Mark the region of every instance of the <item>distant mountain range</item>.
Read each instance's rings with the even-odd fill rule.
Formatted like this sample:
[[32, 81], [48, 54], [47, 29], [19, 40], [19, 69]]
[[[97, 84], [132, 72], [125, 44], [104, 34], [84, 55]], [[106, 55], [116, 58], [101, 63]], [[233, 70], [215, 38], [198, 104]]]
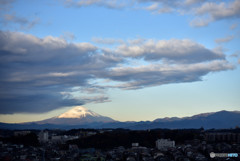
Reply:
[[62, 129], [85, 128], [94, 128], [98, 129], [103, 128], [121, 128], [137, 130], [141, 130], [161, 128], [176, 129], [185, 129], [190, 128], [197, 129], [202, 127], [205, 129], [211, 129], [213, 128], [218, 129], [222, 129], [235, 128], [236, 126], [240, 127], [240, 111], [221, 111], [217, 112], [205, 113], [200, 114], [189, 117], [177, 118], [179, 117], [164, 118], [160, 118], [153, 121], [128, 122], [123, 122], [117, 121], [109, 117], [103, 116], [100, 115], [81, 106], [78, 106], [56, 117], [40, 121], [34, 122], [20, 123], [16, 124], [0, 123], [0, 128], [3, 129], [47, 129], [45, 128], [52, 129]]

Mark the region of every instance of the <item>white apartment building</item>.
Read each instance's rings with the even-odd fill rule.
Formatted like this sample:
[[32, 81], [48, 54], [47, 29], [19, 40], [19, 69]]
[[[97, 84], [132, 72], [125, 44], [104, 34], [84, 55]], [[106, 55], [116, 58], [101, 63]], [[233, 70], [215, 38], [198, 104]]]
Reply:
[[168, 148], [175, 147], [175, 141], [172, 141], [168, 139], [158, 139], [156, 142], [156, 148], [160, 150], [163, 150]]
[[42, 142], [48, 142], [48, 132], [46, 131], [41, 131], [39, 134], [39, 141]]

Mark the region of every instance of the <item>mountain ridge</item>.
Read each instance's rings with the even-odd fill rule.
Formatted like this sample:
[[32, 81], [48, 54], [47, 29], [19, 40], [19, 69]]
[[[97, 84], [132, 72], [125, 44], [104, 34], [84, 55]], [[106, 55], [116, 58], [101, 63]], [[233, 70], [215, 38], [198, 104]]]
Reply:
[[180, 117], [171, 117], [159, 118], [152, 121], [145, 121], [133, 122], [135, 121], [129, 122], [130, 121], [123, 122], [117, 121], [109, 117], [102, 116], [94, 112], [81, 107], [76, 107], [75, 110], [74, 117], [72, 118], [70, 117], [72, 113], [71, 112], [72, 109], [58, 116], [48, 119], [40, 121], [15, 124], [0, 123], [0, 128], [9, 129], [42, 129], [47, 128], [52, 129], [57, 128], [61, 129], [84, 128], [93, 128], [97, 129], [106, 128], [122, 128], [136, 130], [141, 130], [161, 128], [174, 129], [188, 129], [190, 128], [195, 129], [199, 128], [210, 129], [214, 128], [217, 129], [226, 129], [231, 128], [240, 127], [240, 111], [228, 111], [224, 110], [215, 112], [203, 113], [191, 116], [179, 118]]

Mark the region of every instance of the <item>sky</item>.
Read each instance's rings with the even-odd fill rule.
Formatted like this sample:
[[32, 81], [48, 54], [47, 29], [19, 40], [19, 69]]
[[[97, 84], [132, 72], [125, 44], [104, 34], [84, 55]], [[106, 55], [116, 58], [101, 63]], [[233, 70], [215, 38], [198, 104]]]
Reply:
[[83, 106], [97, 113], [121, 121], [144, 121], [167, 117], [183, 117], [201, 113], [225, 110], [232, 111], [240, 109], [240, 0], [143, 0], [8, 0], [0, 0], [0, 122], [16, 123], [41, 120], [56, 116], [76, 106]]

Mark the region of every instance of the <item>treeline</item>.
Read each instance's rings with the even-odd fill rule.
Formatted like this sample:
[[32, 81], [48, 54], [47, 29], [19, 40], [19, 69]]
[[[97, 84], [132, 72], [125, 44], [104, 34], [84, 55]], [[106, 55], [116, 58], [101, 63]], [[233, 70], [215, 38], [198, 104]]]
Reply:
[[22, 144], [26, 146], [39, 146], [38, 136], [35, 133], [31, 132], [31, 133], [25, 135], [15, 136], [4, 137], [0, 137], [0, 141], [4, 142], [5, 143], [20, 144]]
[[142, 146], [150, 147], [151, 148], [155, 147], [155, 141], [158, 139], [162, 138], [169, 139], [173, 140], [178, 143], [185, 143], [183, 142], [187, 140], [198, 139], [203, 139], [202, 135], [201, 134], [201, 129], [172, 130], [166, 129], [159, 129], [143, 131], [134, 131], [122, 129], [117, 129], [110, 132], [100, 133], [97, 134], [89, 137], [69, 141], [68, 144], [76, 144], [81, 148], [95, 148], [108, 149], [120, 146], [129, 147], [131, 147], [132, 143], [139, 143], [141, 147]]

